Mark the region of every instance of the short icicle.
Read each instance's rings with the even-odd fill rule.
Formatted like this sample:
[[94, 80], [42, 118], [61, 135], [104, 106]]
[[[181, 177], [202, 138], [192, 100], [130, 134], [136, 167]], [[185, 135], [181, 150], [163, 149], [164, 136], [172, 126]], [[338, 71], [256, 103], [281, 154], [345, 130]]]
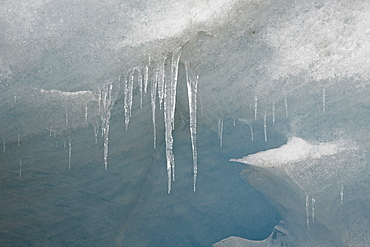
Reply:
[[19, 174], [19, 178], [21, 181], [22, 177], [22, 161], [20, 161]]
[[285, 114], [287, 118], [288, 116], [288, 102], [287, 97], [286, 95], [284, 100], [285, 104]]
[[276, 119], [275, 114], [275, 109], [276, 111], [275, 107], [276, 108], [275, 104], [275, 100], [272, 104], [272, 124], [275, 125], [275, 117]]
[[88, 112], [87, 103], [85, 103], [85, 122], [87, 125], [88, 121]]
[[263, 121], [264, 129], [264, 139], [266, 143], [267, 141], [267, 122], [266, 124], [267, 120], [267, 116], [266, 111], [265, 109], [264, 118], [264, 123]]
[[220, 147], [224, 146], [223, 145], [223, 123], [224, 125], [223, 121], [223, 117], [221, 117], [220, 119], [219, 117], [218, 126], [218, 135], [220, 142]]
[[322, 109], [323, 113], [325, 113], [326, 107], [326, 90], [325, 87], [322, 91]]
[[309, 195], [306, 194], [306, 219], [307, 229], [310, 230], [310, 226], [309, 213]]
[[197, 113], [197, 89], [198, 81], [199, 77], [197, 76], [196, 80], [191, 80], [189, 76], [189, 64], [186, 60], [185, 65], [186, 77], [188, 94], [189, 112], [190, 121], [189, 128], [190, 126], [191, 142], [192, 146], [193, 166], [193, 173], [194, 177], [193, 190], [196, 191], [196, 187], [197, 171], [198, 170], [197, 163], [197, 150], [196, 141]]
[[311, 200], [311, 204], [312, 210], [311, 209], [312, 221], [314, 224], [315, 220], [315, 205], [316, 201], [314, 197], [312, 196]]
[[99, 143], [98, 142], [98, 136], [99, 126], [95, 126], [94, 124], [94, 130], [95, 144]]
[[67, 99], [65, 99], [65, 116], [66, 126], [68, 127], [69, 120], [68, 109]]
[[69, 140], [69, 148], [68, 155], [69, 153], [68, 160], [68, 170], [72, 169], [71, 168], [71, 162], [72, 148], [72, 144], [71, 146], [72, 142], [71, 144], [72, 139], [71, 135], [68, 136]]
[[258, 106], [258, 98], [256, 95], [254, 98], [254, 120], [257, 120]]
[[139, 71], [138, 80], [140, 95], [140, 109], [144, 108], [143, 107], [143, 78], [141, 74], [140, 70], [137, 71]]
[[340, 200], [341, 204], [343, 204], [344, 198], [344, 186], [343, 182], [339, 182], [338, 184], [338, 188], [340, 193]]
[[251, 141], [254, 141], [254, 136], [252, 124], [249, 124], [250, 131], [251, 137]]

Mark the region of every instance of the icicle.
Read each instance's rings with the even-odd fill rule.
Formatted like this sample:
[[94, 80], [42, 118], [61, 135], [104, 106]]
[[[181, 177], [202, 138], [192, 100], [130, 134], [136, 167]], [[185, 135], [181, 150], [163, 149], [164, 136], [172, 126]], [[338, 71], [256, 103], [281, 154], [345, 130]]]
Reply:
[[100, 88], [98, 88], [98, 112], [100, 115], [101, 111], [101, 102], [102, 98], [100, 97], [102, 97], [102, 93]]
[[172, 128], [171, 117], [171, 83], [170, 79], [165, 81], [164, 94], [164, 114], [165, 132], [166, 154], [167, 171], [168, 179], [168, 193], [172, 192], [171, 191], [171, 181], [174, 180], [174, 167], [173, 142]]
[[140, 109], [142, 109], [143, 105], [143, 83], [142, 76], [140, 70], [138, 70], [139, 75], [138, 76], [138, 80], [140, 95]]
[[256, 95], [254, 98], [254, 120], [257, 120], [258, 106], [258, 99]]
[[218, 125], [218, 135], [220, 142], [220, 147], [224, 146], [223, 145], [223, 118], [219, 118]]
[[223, 118], [221, 119], [220, 134], [220, 145], [222, 148], [223, 144], [223, 131], [224, 125]]
[[[108, 159], [108, 150], [109, 138], [108, 140], [109, 136], [109, 119], [104, 129], [104, 145], [103, 143], [104, 147], [104, 164], [105, 170], [107, 170], [107, 166], [108, 162], [107, 157]], [[107, 117], [111, 118], [110, 117], [110, 112]]]
[[144, 78], [143, 76], [144, 82], [144, 93], [147, 94], [148, 82], [149, 73], [149, 69], [148, 66], [145, 66], [144, 71]]
[[204, 116], [204, 112], [203, 103], [202, 97], [198, 97], [200, 98], [200, 104], [201, 112], [201, 116]]
[[5, 138], [3, 141], [3, 151], [5, 154], [6, 147]]
[[[104, 126], [102, 123], [101, 128], [101, 137], [103, 141], [104, 139]], [[106, 113], [102, 113], [102, 117], [103, 115], [104, 114]], [[106, 121], [104, 120], [103, 120], [101, 121]]]
[[129, 121], [131, 116], [131, 112], [133, 93], [133, 87], [134, 75], [134, 71], [131, 71], [129, 76], [129, 80], [128, 81], [126, 76], [124, 79], [124, 104], [125, 120], [125, 124], [126, 132], [128, 129]]
[[178, 71], [178, 65], [181, 54], [181, 49], [179, 48], [172, 53], [171, 60], [171, 74], [168, 79], [169, 80], [165, 79], [164, 72], [165, 59], [163, 60], [162, 69], [160, 74], [160, 78], [158, 82], [158, 95], [161, 103], [161, 95], [162, 90], [161, 88], [164, 83], [164, 91], [163, 95], [164, 109], [165, 135], [167, 168], [168, 180], [168, 193], [172, 192], [171, 191], [171, 180], [174, 181], [175, 179], [175, 166], [173, 150], [173, 138], [174, 120], [174, 116], [176, 105], [176, 94]]
[[338, 186], [340, 194], [340, 198], [341, 204], [343, 204], [344, 196], [344, 185], [341, 181], [340, 183], [339, 181]]
[[165, 82], [165, 64], [166, 56], [159, 65], [159, 71], [160, 71], [159, 75], [158, 86], [158, 91], [159, 105], [160, 111], [162, 108], [162, 104], [164, 96]]
[[285, 103], [285, 114], [287, 118], [288, 116], [288, 105], [287, 96], [285, 96], [285, 101], [284, 99]]
[[65, 115], [66, 125], [68, 128], [68, 119], [69, 121], [68, 116], [68, 108], [67, 101], [65, 98]]
[[17, 141], [18, 146], [20, 146], [20, 134], [18, 132], [18, 136]]
[[149, 54], [148, 59], [148, 65], [145, 66], [144, 69], [143, 81], [144, 85], [144, 93], [147, 94], [148, 83], [149, 77], [149, 69], [151, 62], [151, 57]]
[[324, 88], [322, 92], [322, 109], [323, 113], [325, 113], [326, 101], [326, 89]]
[[64, 150], [66, 148], [66, 144], [65, 140], [63, 140], [63, 144]]
[[233, 118], [233, 125], [235, 128], [236, 124], [236, 120], [237, 119]]
[[309, 214], [309, 195], [306, 194], [306, 219], [307, 229], [310, 230]]
[[314, 224], [315, 218], [315, 199], [313, 196], [311, 199], [312, 214], [312, 221]]
[[14, 104], [15, 106], [17, 102], [17, 98], [15, 94], [14, 96]]
[[253, 131], [252, 124], [249, 124], [251, 136], [251, 141], [254, 141], [254, 136]]
[[49, 135], [52, 136], [52, 127], [50, 127]]
[[266, 143], [267, 141], [267, 126], [266, 122], [267, 118], [266, 114], [266, 110], [265, 109], [264, 118], [264, 139]]
[[172, 53], [171, 60], [171, 119], [172, 129], [174, 129], [174, 122], [176, 103], [176, 94], [177, 90], [178, 74], [178, 70], [179, 62], [182, 52], [181, 47], [179, 47]]
[[[107, 170], [108, 160], [109, 135], [110, 123], [111, 111], [112, 109], [117, 96], [117, 93], [113, 98], [112, 92], [113, 88], [113, 84], [109, 83], [106, 88], [103, 92], [103, 113], [101, 114], [102, 130], [103, 139], [104, 153], [104, 164], [105, 170]], [[132, 96], [128, 95], [130, 92], [128, 92], [127, 97], [131, 98], [131, 103], [129, 102], [128, 104], [131, 112]], [[125, 92], [127, 92], [127, 84], [126, 85]], [[131, 81], [133, 81], [133, 73], [132, 76]], [[125, 113], [130, 114], [126, 112], [126, 107], [125, 109]], [[125, 104], [126, 102], [126, 97], [125, 99]], [[132, 93], [132, 89], [131, 91], [131, 95]], [[126, 128], [127, 130], [127, 126], [126, 124]]]
[[88, 114], [87, 103], [85, 103], [85, 123], [89, 122], [88, 121]]
[[22, 161], [20, 161], [19, 175], [19, 178], [21, 181], [22, 177]]
[[68, 161], [69, 159], [68, 165], [69, 163], [68, 167], [69, 171], [71, 168], [71, 157], [72, 151], [71, 147], [72, 149], [71, 145], [71, 141], [72, 139], [70, 135], [69, 136], [69, 157]]
[[95, 144], [99, 143], [98, 142], [98, 134], [99, 128], [100, 127], [94, 126], [94, 132], [95, 140]]
[[275, 100], [272, 104], [272, 122], [274, 126], [275, 123]]
[[157, 93], [158, 77], [158, 73], [156, 73], [155, 76], [153, 76], [151, 83], [151, 100], [152, 114], [153, 132], [153, 139], [154, 149], [156, 149], [156, 101]]
[[189, 110], [190, 122], [190, 130], [192, 147], [193, 165], [193, 173], [194, 177], [193, 190], [196, 191], [197, 167], [197, 153], [196, 138], [197, 116], [197, 89], [198, 81], [199, 77], [197, 76], [196, 80], [192, 81], [189, 77], [188, 71], [189, 69], [189, 64], [186, 60], [185, 65], [186, 76], [188, 95]]

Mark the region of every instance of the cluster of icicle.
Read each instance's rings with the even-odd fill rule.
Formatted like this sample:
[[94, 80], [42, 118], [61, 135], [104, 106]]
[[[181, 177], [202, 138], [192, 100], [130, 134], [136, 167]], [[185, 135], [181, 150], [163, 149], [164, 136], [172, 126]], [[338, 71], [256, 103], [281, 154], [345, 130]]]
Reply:
[[[173, 133], [175, 126], [175, 119], [176, 99], [179, 63], [182, 52], [181, 46], [169, 54], [165, 56], [159, 61], [152, 61], [150, 56], [146, 65], [142, 68], [134, 68], [130, 70], [124, 75], [119, 77], [117, 85], [117, 89], [123, 88], [124, 114], [125, 129], [128, 130], [131, 115], [133, 100], [133, 90], [138, 87], [140, 91], [140, 108], [142, 108], [143, 94], [147, 93], [149, 84], [151, 89], [150, 97], [152, 113], [153, 131], [153, 138], [154, 150], [156, 147], [156, 116], [157, 100], [158, 98], [160, 111], [163, 104], [163, 111], [165, 130], [166, 160], [168, 181], [168, 193], [171, 193], [171, 185], [175, 178], [175, 162], [173, 150]], [[109, 83], [106, 87], [98, 92], [99, 114], [101, 117], [99, 125], [101, 125], [104, 144], [104, 159], [105, 169], [107, 169], [108, 161], [108, 140], [111, 111], [116, 100], [118, 92], [113, 95], [112, 91], [113, 87], [113, 83]], [[191, 141], [192, 146], [194, 177], [194, 192], [196, 188], [197, 166], [196, 131], [196, 112], [198, 75], [195, 79], [191, 79], [189, 73], [189, 63], [185, 61], [186, 76], [189, 104]], [[97, 142], [97, 127], [94, 128], [95, 138]]]

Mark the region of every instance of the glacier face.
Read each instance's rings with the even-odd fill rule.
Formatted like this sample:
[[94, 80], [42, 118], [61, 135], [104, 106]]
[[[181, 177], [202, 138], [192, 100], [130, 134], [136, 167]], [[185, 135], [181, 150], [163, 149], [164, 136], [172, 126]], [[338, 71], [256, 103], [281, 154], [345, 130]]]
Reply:
[[[2, 245], [79, 246], [228, 246], [237, 244], [241, 246], [364, 246], [369, 242], [369, 143], [368, 139], [369, 105], [369, 3], [363, 0], [349, 1], [295, 1], [291, 0], [261, 1], [189, 0], [141, 1], [32, 1], [1, 1], [0, 16], [0, 80], [1, 108], [0, 136], [3, 146], [1, 154], [1, 240]], [[231, 158], [244, 163], [228, 162]]]

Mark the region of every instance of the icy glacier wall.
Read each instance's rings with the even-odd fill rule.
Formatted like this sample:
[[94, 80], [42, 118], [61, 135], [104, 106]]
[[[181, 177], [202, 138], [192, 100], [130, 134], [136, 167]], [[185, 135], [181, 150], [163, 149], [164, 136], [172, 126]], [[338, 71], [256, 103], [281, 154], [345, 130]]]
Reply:
[[112, 0], [100, 1], [15, 0], [0, 2], [0, 152], [0, 215], [0, 245], [7, 246], [366, 246], [370, 241], [369, 227], [370, 215], [369, 155], [370, 63], [370, 3], [364, 0], [346, 1], [245, 0], [127, 1]]

